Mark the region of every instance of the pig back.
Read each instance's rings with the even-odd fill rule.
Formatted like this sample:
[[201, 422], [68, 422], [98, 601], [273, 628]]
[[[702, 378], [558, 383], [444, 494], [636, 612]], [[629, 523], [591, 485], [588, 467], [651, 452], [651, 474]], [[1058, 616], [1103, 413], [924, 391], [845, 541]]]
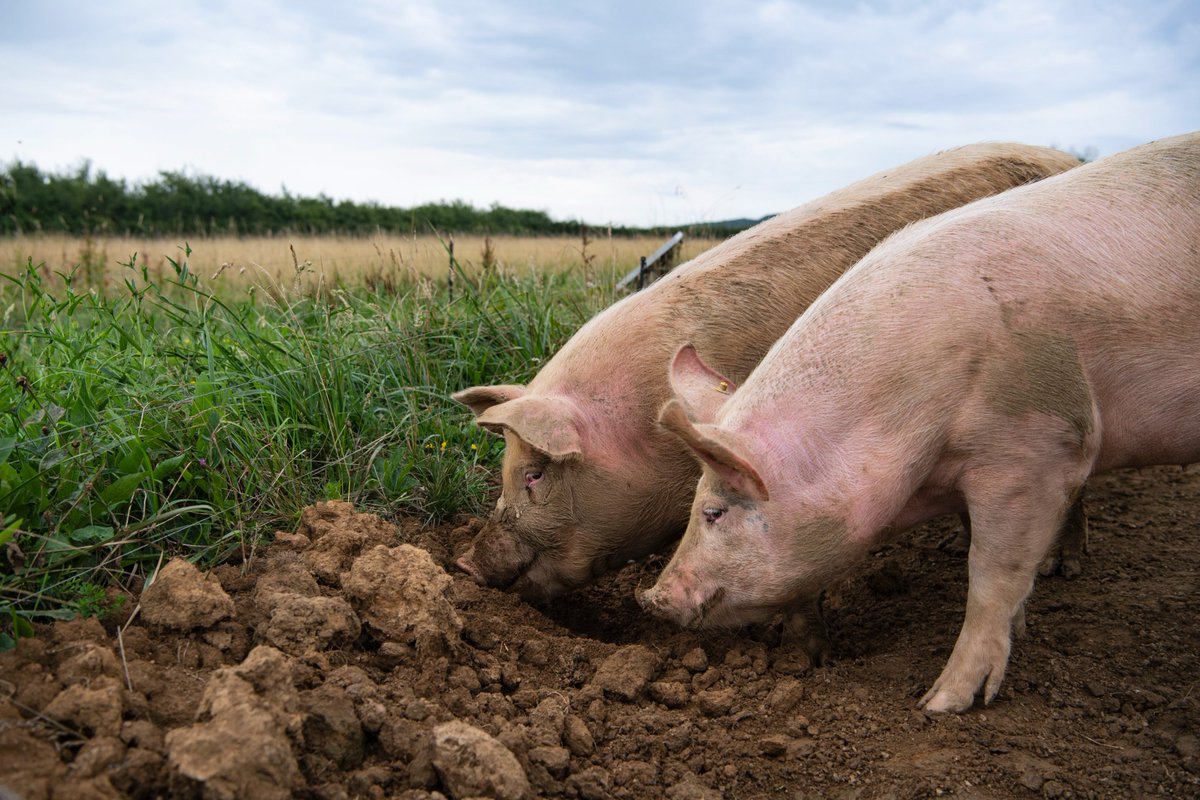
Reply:
[[[739, 429], [778, 415], [778, 398], [817, 397], [828, 400], [827, 416], [845, 415], [835, 407], [854, 400], [858, 416], [884, 420], [894, 417], [896, 430], [937, 430], [939, 419], [952, 419], [969, 391], [994, 392], [1006, 406], [1035, 408], [1053, 398], [1016, 395], [1027, 382], [1030, 392], [1082, 399], [1060, 414], [1083, 432], [1098, 426], [1101, 442], [1094, 469], [1200, 460], [1200, 229], [1200, 134], [1187, 134], [1134, 148], [1041, 182], [974, 203], [898, 232], [864, 258], [796, 322], [726, 411], [723, 422]], [[806, 404], [806, 419], [819, 415]]]
[[595, 416], [619, 418], [618, 431], [642, 441], [669, 393], [665, 367], [678, 347], [690, 341], [707, 362], [739, 384], [790, 325], [829, 285], [884, 238], [907, 225], [981, 198], [1062, 172], [1080, 163], [1073, 156], [1048, 148], [998, 143], [970, 145], [929, 156], [877, 174], [764, 222], [708, 250], [643, 291], [621, 300], [592, 319], [553, 357], [529, 385], [530, 391], [568, 394], [603, 408]]

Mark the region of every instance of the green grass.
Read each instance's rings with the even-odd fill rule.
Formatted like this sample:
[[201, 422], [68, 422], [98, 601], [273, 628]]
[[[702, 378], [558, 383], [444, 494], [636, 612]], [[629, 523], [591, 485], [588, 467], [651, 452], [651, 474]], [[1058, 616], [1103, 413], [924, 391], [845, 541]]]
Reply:
[[483, 508], [489, 473], [497, 467], [503, 443], [475, 426], [468, 411], [447, 398], [453, 390], [480, 383], [525, 382], [583, 321], [612, 299], [608, 292], [589, 288], [570, 274], [519, 279], [458, 277], [454, 296], [427, 283], [371, 292], [362, 287], [323, 287], [308, 296], [294, 296], [277, 286], [224, 298], [201, 289], [187, 268], [186, 247], [171, 279], [157, 285], [133, 257], [120, 289], [102, 293], [84, 284], [82, 271], [56, 276], [30, 263], [0, 284], [0, 616], [13, 636], [27, 632], [29, 618], [103, 611], [105, 587], [151, 573], [167, 556], [182, 555], [204, 564], [247, 555], [272, 529], [293, 526], [303, 505], [337, 497], [384, 514], [413, 514], [432, 521]]

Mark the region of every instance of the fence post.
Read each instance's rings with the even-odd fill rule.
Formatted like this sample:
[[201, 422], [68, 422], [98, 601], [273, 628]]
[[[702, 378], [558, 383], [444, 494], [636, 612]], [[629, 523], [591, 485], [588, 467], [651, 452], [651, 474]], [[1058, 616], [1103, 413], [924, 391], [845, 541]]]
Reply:
[[451, 298], [453, 297], [454, 283], [454, 242], [452, 237], [450, 237], [448, 247], [449, 256], [448, 273], [448, 292]]
[[624, 290], [636, 280], [637, 284], [636, 290], [641, 291], [653, 277], [647, 280], [647, 274], [659, 271], [668, 272], [674, 265], [678, 258], [679, 253], [678, 248], [684, 238], [683, 231], [678, 231], [651, 255], [641, 257], [638, 265], [623, 276], [616, 286], [617, 291]]

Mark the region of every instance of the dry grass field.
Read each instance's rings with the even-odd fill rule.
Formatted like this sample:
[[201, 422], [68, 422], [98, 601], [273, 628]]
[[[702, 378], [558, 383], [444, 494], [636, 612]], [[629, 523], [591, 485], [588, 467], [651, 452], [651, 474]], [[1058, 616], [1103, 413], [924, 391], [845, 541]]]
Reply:
[[[431, 235], [405, 237], [384, 235], [369, 237], [301, 236], [187, 238], [189, 268], [206, 284], [218, 278], [227, 287], [260, 284], [308, 286], [315, 282], [355, 285], [410, 282], [420, 278], [439, 280], [448, 275], [448, 242]], [[651, 254], [664, 240], [656, 237], [620, 238], [597, 233], [587, 240], [566, 237], [468, 236], [453, 237], [455, 259], [469, 275], [490, 268], [509, 275], [570, 270], [579, 272], [589, 281], [608, 281], [636, 265], [640, 256]], [[143, 239], [124, 237], [82, 239], [63, 235], [38, 235], [0, 239], [0, 273], [14, 275], [30, 258], [49, 272], [67, 272], [78, 265], [88, 285], [109, 285], [122, 279], [122, 265], [136, 252], [139, 264], [147, 265], [153, 277], [169, 272], [168, 259], [183, 260], [185, 239]], [[685, 239], [680, 262], [690, 259], [719, 241], [718, 239]]]

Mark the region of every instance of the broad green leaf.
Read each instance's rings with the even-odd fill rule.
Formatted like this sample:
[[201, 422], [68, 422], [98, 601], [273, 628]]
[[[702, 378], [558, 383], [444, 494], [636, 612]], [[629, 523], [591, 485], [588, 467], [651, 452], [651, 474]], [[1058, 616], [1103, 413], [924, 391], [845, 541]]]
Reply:
[[68, 621], [75, 619], [78, 615], [73, 611], [69, 609], [46, 609], [44, 610], [32, 610], [23, 613], [27, 616], [42, 619], [50, 619]]
[[128, 452], [121, 457], [116, 466], [119, 471], [125, 473], [133, 473], [138, 470], [143, 466], [145, 457], [145, 450], [139, 443], [135, 442], [130, 444]]
[[175, 473], [184, 461], [185, 456], [181, 454], [164, 460], [158, 463], [155, 467], [153, 473], [153, 478], [157, 480], [163, 479]]
[[193, 396], [193, 407], [198, 412], [207, 410], [213, 406], [213, 388], [211, 383], [205, 378], [202, 377], [197, 379], [194, 389]]
[[97, 544], [109, 541], [114, 537], [115, 533], [114, 529], [110, 526], [96, 525], [88, 525], [75, 530], [68, 535], [70, 540], [74, 543], [80, 545], [93, 544]]
[[129, 501], [140, 484], [144, 481], [147, 476], [145, 472], [135, 472], [118, 478], [103, 490], [100, 494], [101, 499], [110, 506], [122, 504]]
[[0, 533], [0, 547], [8, 543], [12, 538], [24, 520], [17, 518], [8, 523]]
[[12, 614], [12, 623], [14, 631], [18, 638], [30, 638], [34, 636], [34, 630], [32, 625], [27, 618], [19, 614]]
[[4, 462], [0, 462], [0, 486], [6, 485], [11, 486], [20, 482], [19, 472], [10, 465]]
[[48, 565], [56, 565], [62, 562], [70, 559], [80, 553], [80, 549], [72, 545], [71, 543], [60, 538], [49, 538], [45, 540], [42, 549], [42, 554]]
[[68, 454], [63, 448], [54, 448], [47, 452], [40, 461], [38, 468], [40, 472], [47, 472], [66, 458]]

